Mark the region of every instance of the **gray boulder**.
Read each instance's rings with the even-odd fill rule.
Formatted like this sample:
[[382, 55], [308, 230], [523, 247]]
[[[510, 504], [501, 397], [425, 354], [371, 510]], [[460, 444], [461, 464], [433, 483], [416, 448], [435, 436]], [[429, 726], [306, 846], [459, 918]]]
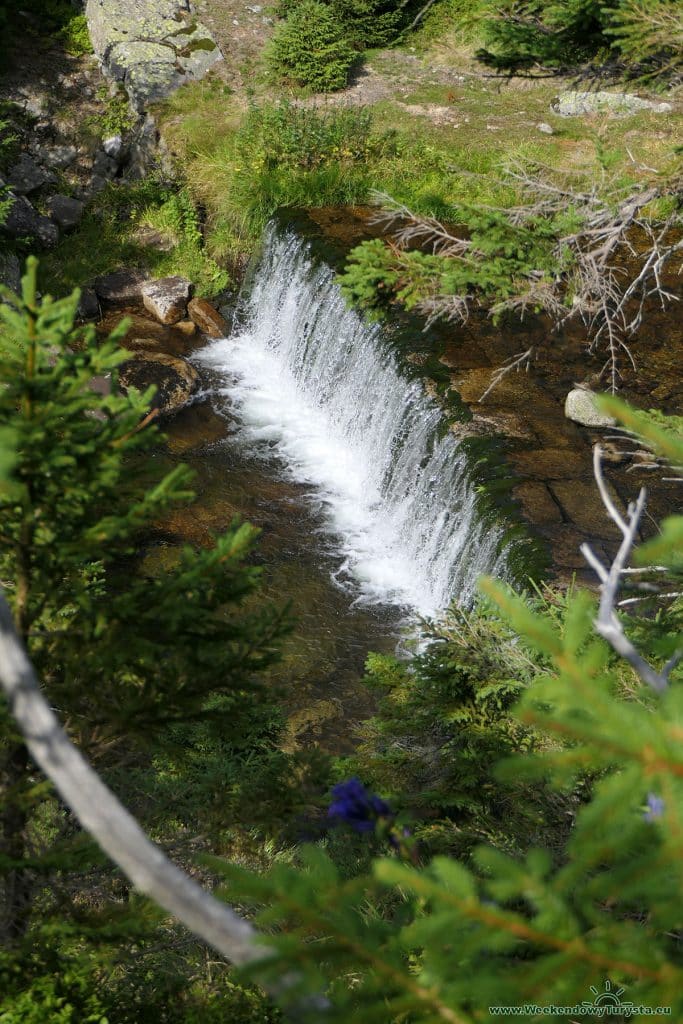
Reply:
[[124, 144], [122, 136], [119, 133], [108, 138], [103, 141], [103, 149], [105, 154], [117, 162], [121, 160], [124, 152]]
[[12, 252], [4, 252], [0, 251], [0, 283], [14, 292], [18, 294], [21, 290], [21, 269], [19, 260], [16, 254]]
[[586, 92], [571, 90], [559, 95], [553, 105], [554, 110], [561, 116], [565, 117], [599, 113], [612, 114], [616, 116], [627, 116], [645, 110], [660, 113], [672, 111], [672, 104], [665, 102], [658, 102], [642, 99], [634, 94], [622, 93], [612, 93], [604, 91]]
[[14, 192], [19, 195], [28, 195], [46, 185], [55, 185], [57, 180], [54, 174], [37, 164], [29, 155], [24, 153], [20, 157], [18, 161], [10, 170], [7, 175], [8, 181]]
[[97, 278], [92, 282], [92, 286], [101, 302], [109, 306], [118, 307], [133, 305], [140, 303], [142, 295], [142, 287], [147, 279], [141, 271], [125, 269], [112, 272]]
[[78, 318], [83, 321], [91, 321], [100, 319], [100, 307], [97, 295], [94, 288], [88, 287], [81, 288], [81, 295], [77, 311]]
[[184, 319], [187, 305], [191, 292], [191, 282], [179, 276], [171, 276], [146, 283], [142, 288], [142, 298], [145, 308], [160, 322], [164, 324], [173, 324]]
[[110, 179], [115, 177], [119, 169], [119, 165], [117, 160], [108, 155], [106, 151], [102, 150], [97, 153], [94, 160], [92, 170], [95, 178]]
[[58, 224], [59, 228], [65, 231], [71, 230], [79, 224], [82, 218], [85, 208], [83, 203], [77, 199], [59, 194], [51, 197], [48, 201], [47, 206], [51, 217]]
[[40, 159], [51, 168], [64, 169], [74, 163], [78, 156], [78, 150], [73, 146], [66, 145], [50, 147], [44, 150], [40, 150], [38, 154]]
[[617, 422], [614, 418], [602, 412], [598, 407], [596, 401], [597, 397], [595, 393], [587, 389], [578, 387], [570, 391], [566, 397], [564, 411], [567, 418], [587, 427], [602, 428], [614, 426]]
[[4, 232], [14, 238], [33, 238], [49, 248], [53, 246], [58, 242], [59, 234], [57, 225], [50, 218], [40, 215], [24, 196], [17, 196], [10, 208], [5, 221], [1, 228]]

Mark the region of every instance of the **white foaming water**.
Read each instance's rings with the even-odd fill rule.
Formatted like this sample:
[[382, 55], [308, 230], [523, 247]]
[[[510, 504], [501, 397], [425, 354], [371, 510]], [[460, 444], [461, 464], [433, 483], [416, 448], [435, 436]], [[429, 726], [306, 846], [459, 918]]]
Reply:
[[263, 256], [234, 336], [211, 343], [197, 357], [227, 378], [221, 393], [228, 397], [240, 421], [240, 433], [253, 447], [271, 455], [274, 447], [294, 479], [312, 485], [340, 548], [339, 580], [353, 580], [360, 600], [398, 604], [424, 616], [434, 616], [452, 601], [470, 603], [478, 576], [483, 572], [504, 573], [504, 556], [497, 554], [501, 533], [479, 522], [464, 453], [450, 430], [440, 437], [442, 413], [419, 382], [404, 379], [379, 327], [365, 323], [358, 313], [346, 307], [330, 267], [313, 262], [306, 243], [292, 233], [277, 234], [271, 227], [266, 236]]

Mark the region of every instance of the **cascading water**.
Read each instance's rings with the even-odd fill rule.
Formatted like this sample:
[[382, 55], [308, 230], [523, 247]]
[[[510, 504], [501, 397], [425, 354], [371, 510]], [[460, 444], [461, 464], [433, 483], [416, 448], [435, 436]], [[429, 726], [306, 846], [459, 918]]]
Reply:
[[271, 458], [275, 450], [291, 476], [311, 486], [313, 495], [323, 508], [328, 526], [338, 540], [340, 559], [337, 581], [354, 586], [359, 600], [398, 604], [424, 616], [435, 616], [453, 600], [466, 604], [472, 599], [477, 578], [483, 572], [504, 573], [504, 556], [497, 553], [501, 534], [479, 520], [465, 455], [453, 433], [440, 431], [444, 415], [418, 381], [405, 379], [378, 325], [368, 325], [356, 311], [347, 308], [329, 267], [313, 260], [306, 242], [290, 232], [279, 233], [271, 226], [266, 235], [262, 259], [232, 337], [213, 342], [197, 356], [226, 380], [220, 389], [239, 419], [238, 433], [256, 450]]

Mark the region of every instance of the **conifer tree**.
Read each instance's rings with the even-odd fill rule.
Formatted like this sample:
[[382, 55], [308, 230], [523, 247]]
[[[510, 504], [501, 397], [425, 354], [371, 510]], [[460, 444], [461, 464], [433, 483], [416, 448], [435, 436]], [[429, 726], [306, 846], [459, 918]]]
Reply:
[[[161, 750], [180, 742], [176, 723], [204, 722], [224, 740], [247, 733], [262, 698], [259, 672], [277, 656], [277, 641], [287, 627], [282, 613], [251, 602], [251, 611], [241, 606], [257, 587], [260, 569], [247, 563], [257, 533], [250, 526], [234, 524], [206, 550], [182, 549], [175, 566], [147, 576], [136, 569], [138, 550], [170, 506], [191, 500], [190, 473], [182, 466], [165, 473], [160, 455], [161, 436], [153, 425], [144, 426], [152, 393], [118, 392], [117, 368], [127, 355], [118, 345], [119, 331], [100, 343], [92, 326], [74, 327], [79, 293], [58, 301], [38, 298], [35, 260], [30, 259], [20, 298], [4, 290], [0, 344], [0, 440], [5, 466], [12, 461], [12, 477], [0, 489], [0, 575], [12, 607], [16, 627], [46, 687], [48, 697], [78, 744], [104, 774], [128, 760], [140, 771]], [[76, 830], [37, 781], [23, 742], [2, 706], [0, 710], [2, 932], [5, 940], [19, 944], [30, 927], [41, 880], [53, 868], [67, 868]], [[68, 913], [69, 897], [62, 893], [62, 913]], [[111, 380], [110, 393], [102, 395], [102, 381]]]

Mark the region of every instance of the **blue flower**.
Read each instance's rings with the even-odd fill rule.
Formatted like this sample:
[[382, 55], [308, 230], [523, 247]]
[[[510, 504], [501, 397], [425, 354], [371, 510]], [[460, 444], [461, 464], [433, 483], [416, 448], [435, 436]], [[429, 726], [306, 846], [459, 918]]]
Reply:
[[654, 822], [662, 817], [665, 809], [665, 804], [663, 799], [652, 793], [648, 794], [647, 803], [648, 809], [644, 814], [644, 819], [649, 822]]
[[359, 833], [374, 831], [376, 823], [379, 818], [391, 816], [391, 811], [389, 805], [379, 797], [370, 793], [356, 776], [333, 787], [332, 792], [333, 799], [328, 811], [328, 816], [345, 822]]

